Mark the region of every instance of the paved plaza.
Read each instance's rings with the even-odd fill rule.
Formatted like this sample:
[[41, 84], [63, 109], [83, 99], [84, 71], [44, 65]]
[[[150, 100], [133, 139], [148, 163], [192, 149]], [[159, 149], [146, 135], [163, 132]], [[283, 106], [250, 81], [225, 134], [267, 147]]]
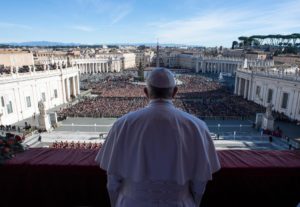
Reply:
[[[249, 149], [262, 150], [282, 150], [287, 149], [291, 146], [286, 141], [279, 138], [273, 138], [272, 142], [269, 141], [269, 137], [261, 134], [257, 129], [252, 128], [252, 121], [248, 120], [205, 120], [211, 132], [211, 135], [214, 140], [216, 148], [220, 150], [228, 149], [251, 150]], [[33, 147], [47, 147], [56, 141], [92, 142], [97, 142], [95, 143], [103, 142], [105, 137], [112, 125], [117, 120], [114, 118], [68, 118], [63, 121], [58, 128], [51, 132], [42, 134], [42, 142], [35, 142]], [[101, 133], [103, 136], [99, 137]]]

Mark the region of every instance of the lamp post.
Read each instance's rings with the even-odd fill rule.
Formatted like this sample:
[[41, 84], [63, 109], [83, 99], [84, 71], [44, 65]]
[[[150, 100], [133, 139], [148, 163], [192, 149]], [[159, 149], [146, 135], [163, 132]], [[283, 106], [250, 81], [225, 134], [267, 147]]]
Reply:
[[217, 137], [219, 140], [220, 132], [220, 126], [222, 125], [218, 124], [218, 133]]

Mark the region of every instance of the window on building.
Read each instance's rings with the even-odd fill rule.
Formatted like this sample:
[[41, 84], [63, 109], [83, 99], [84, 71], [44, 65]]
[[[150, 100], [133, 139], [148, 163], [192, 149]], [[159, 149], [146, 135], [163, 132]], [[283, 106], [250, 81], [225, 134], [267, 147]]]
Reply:
[[54, 92], [54, 97], [57, 98], [58, 98], [57, 89], [55, 89]]
[[27, 107], [30, 108], [31, 106], [31, 101], [30, 96], [27, 96], [26, 99]]
[[9, 103], [7, 105], [7, 110], [8, 114], [13, 113], [13, 110], [12, 103], [10, 100]]
[[2, 107], [5, 107], [4, 97], [2, 95], [1, 99], [1, 103]]
[[256, 96], [260, 97], [261, 88], [262, 87], [258, 86], [256, 88]]
[[42, 94], [42, 99], [45, 103], [46, 99], [46, 96], [44, 91]]
[[287, 108], [289, 95], [288, 93], [283, 93], [282, 100], [281, 108], [286, 109]]
[[272, 101], [273, 95], [273, 91], [274, 90], [270, 89], [268, 91], [267, 103], [271, 103]]

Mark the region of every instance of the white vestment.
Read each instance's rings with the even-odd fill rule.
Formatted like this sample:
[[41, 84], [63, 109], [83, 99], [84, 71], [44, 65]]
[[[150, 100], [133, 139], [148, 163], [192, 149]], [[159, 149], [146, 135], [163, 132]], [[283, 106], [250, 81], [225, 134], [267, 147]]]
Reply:
[[152, 100], [146, 108], [125, 115], [116, 121], [110, 131], [104, 144], [100, 150], [96, 158], [96, 162], [99, 163], [101, 168], [107, 171], [108, 177], [107, 187], [109, 192], [112, 206], [121, 207], [144, 207], [148, 206], [193, 207], [198, 206], [205, 189], [206, 182], [212, 179], [212, 174], [217, 171], [220, 167], [219, 161], [208, 129], [205, 123], [199, 119], [189, 114], [175, 108], [170, 100]]

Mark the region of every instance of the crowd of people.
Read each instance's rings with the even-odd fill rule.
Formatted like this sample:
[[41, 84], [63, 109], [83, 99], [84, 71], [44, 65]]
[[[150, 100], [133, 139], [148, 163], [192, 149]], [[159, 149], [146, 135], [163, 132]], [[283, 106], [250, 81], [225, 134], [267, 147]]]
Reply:
[[25, 151], [25, 147], [21, 144], [24, 140], [25, 139], [24, 135], [22, 138], [20, 135], [16, 135], [12, 133], [5, 133], [5, 135], [1, 134], [0, 135], [0, 164], [2, 164], [5, 160], [13, 158], [15, 155], [17, 153]]
[[59, 114], [60, 117], [68, 117], [66, 116], [73, 117], [119, 117], [131, 111], [134, 111], [140, 108], [143, 108], [147, 103], [147, 99], [142, 97], [127, 98], [125, 97], [112, 97], [108, 98], [97, 97], [93, 98], [87, 98], [83, 101], [82, 101], [77, 104], [72, 106], [73, 107], [66, 108], [60, 111]]
[[[180, 74], [182, 75], [175, 75], [178, 82], [178, 93], [173, 101], [174, 105], [181, 110], [188, 112], [198, 117], [204, 118], [209, 117], [217, 117], [225, 119], [232, 118], [247, 118], [251, 116], [255, 116], [256, 113], [265, 111], [264, 107], [234, 95], [218, 82], [206, 77], [196, 75]], [[139, 85], [132, 82], [132, 74], [125, 74], [115, 76], [111, 75], [107, 75], [101, 78], [97, 77], [85, 77], [83, 87], [87, 89], [92, 89], [92, 93], [99, 95], [96, 97], [86, 98], [71, 107], [60, 110], [58, 114], [62, 117], [119, 117], [131, 111], [134, 111], [144, 107], [148, 104], [148, 100], [143, 93], [143, 85]]]
[[50, 148], [61, 149], [96, 149], [100, 149], [102, 145], [102, 143], [95, 143], [87, 142], [89, 143], [83, 142], [83, 143], [71, 141], [72, 142], [63, 141], [65, 142], [61, 141], [60, 142], [56, 141], [57, 142], [51, 143], [53, 144], [49, 146]]
[[10, 67], [6, 67], [2, 65], [0, 65], [0, 75], [6, 74], [10, 74], [11, 70]]

